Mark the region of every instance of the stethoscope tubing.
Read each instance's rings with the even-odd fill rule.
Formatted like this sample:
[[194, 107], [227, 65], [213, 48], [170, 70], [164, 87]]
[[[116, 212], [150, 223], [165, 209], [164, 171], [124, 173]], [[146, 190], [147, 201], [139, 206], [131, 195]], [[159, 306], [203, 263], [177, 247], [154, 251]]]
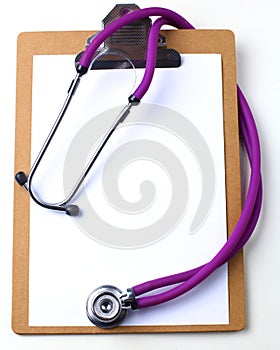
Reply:
[[[207, 263], [194, 269], [181, 273], [161, 278], [143, 283], [132, 288], [136, 297], [148, 292], [171, 285], [181, 283], [167, 291], [154, 295], [141, 297], [136, 299], [138, 308], [142, 308], [157, 305], [171, 300], [184, 294], [199, 284], [240, 250], [250, 237], [257, 223], [261, 208], [262, 200], [262, 196], [260, 146], [256, 126], [251, 112], [247, 102], [240, 88], [237, 86], [237, 92], [239, 107], [239, 118], [241, 134], [243, 137], [251, 168], [251, 173], [247, 195], [243, 208], [242, 213], [233, 231], [227, 241], [217, 254]], [[151, 8], [149, 9], [137, 10], [113, 22], [102, 32], [98, 34], [81, 58], [80, 65], [86, 68], [90, 63], [99, 45], [117, 30], [123, 26], [131, 22], [148, 16], [159, 15], [163, 17], [157, 19], [150, 30], [147, 53], [146, 62], [147, 67], [142, 81], [133, 94], [136, 98], [140, 101], [150, 86], [155, 69], [157, 53], [157, 42], [160, 29], [164, 24], [169, 24], [181, 29], [194, 29], [194, 27], [179, 15], [170, 10], [159, 8]]]

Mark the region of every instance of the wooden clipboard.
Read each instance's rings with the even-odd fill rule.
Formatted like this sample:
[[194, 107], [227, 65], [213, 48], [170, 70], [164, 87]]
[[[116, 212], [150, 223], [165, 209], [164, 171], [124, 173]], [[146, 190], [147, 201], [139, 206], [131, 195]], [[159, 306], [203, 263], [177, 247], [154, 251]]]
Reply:
[[[14, 192], [14, 231], [13, 254], [13, 286], [12, 309], [12, 329], [19, 334], [77, 334], [106, 333], [147, 333], [170, 332], [197, 332], [242, 330], [245, 326], [244, 277], [242, 252], [238, 253], [228, 264], [229, 312], [229, 324], [199, 325], [153, 326], [123, 326], [110, 330], [103, 330], [96, 327], [68, 327], [41, 327], [29, 326], [29, 259], [30, 199], [26, 192], [15, 183]], [[241, 209], [240, 176], [239, 141], [237, 110], [235, 47], [233, 32], [222, 30], [169, 30], [162, 32], [166, 37], [170, 46], [182, 53], [217, 53], [222, 55], [224, 128], [225, 150], [227, 209], [227, 217], [228, 233], [232, 231], [240, 215]], [[31, 140], [32, 86], [32, 69], [33, 55], [75, 54], [83, 49], [84, 39], [92, 34], [92, 32], [35, 32], [20, 34], [18, 40], [16, 115], [15, 172], [21, 169], [28, 173], [30, 168]]]

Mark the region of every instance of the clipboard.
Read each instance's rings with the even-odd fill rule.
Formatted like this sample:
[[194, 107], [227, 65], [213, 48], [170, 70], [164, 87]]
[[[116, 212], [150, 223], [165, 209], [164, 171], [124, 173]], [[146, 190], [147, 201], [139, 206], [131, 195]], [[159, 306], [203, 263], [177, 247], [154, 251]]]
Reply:
[[[50, 334], [137, 333], [230, 331], [244, 329], [245, 323], [243, 255], [241, 251], [228, 262], [229, 313], [229, 324], [200, 325], [124, 326], [109, 330], [100, 329], [96, 327], [51, 326], [30, 326], [28, 317], [29, 313], [29, 264], [30, 200], [28, 195], [15, 183], [14, 196], [14, 230], [13, 253], [13, 285], [12, 308], [12, 329], [19, 334]], [[161, 32], [168, 39], [168, 44], [181, 53], [217, 53], [222, 55], [223, 89], [224, 137], [225, 143], [227, 225], [228, 233], [232, 231], [241, 213], [239, 142], [237, 110], [235, 50], [234, 36], [231, 31], [219, 30], [169, 30]], [[20, 34], [18, 40], [17, 74], [16, 117], [15, 171], [21, 169], [28, 171], [31, 161], [31, 123], [32, 101], [32, 69], [33, 55], [45, 55], [74, 54], [81, 51], [85, 38], [92, 34], [92, 32], [36, 32]]]

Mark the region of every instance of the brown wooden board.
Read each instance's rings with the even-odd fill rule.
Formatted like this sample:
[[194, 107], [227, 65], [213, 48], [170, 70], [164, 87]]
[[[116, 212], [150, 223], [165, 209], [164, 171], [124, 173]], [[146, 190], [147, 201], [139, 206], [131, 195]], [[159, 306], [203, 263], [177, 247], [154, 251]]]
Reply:
[[[12, 327], [15, 332], [21, 334], [76, 334], [105, 333], [141, 333], [227, 331], [240, 330], [245, 327], [244, 278], [242, 252], [238, 253], [228, 264], [229, 312], [229, 324], [160, 326], [122, 326], [109, 330], [104, 330], [93, 326], [61, 327], [30, 327], [28, 318], [29, 310], [29, 258], [30, 198], [24, 190], [15, 183], [14, 194], [14, 231], [13, 254], [13, 278]], [[241, 209], [240, 176], [239, 141], [236, 84], [235, 40], [232, 32], [224, 30], [170, 30], [161, 32], [166, 36], [168, 45], [182, 53], [211, 53], [222, 54], [223, 91], [224, 133], [225, 147], [227, 219], [228, 233], [232, 231], [240, 215]], [[32, 86], [33, 55], [75, 54], [83, 50], [85, 38], [90, 36], [93, 32], [84, 32], [43, 32], [21, 33], [18, 38], [16, 116], [15, 172], [22, 170], [28, 173], [30, 168], [31, 140]]]

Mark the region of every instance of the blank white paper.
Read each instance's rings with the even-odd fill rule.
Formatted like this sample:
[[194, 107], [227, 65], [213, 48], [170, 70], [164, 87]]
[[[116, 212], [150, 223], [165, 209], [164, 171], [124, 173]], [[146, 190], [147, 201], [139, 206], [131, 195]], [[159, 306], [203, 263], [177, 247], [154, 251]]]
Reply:
[[[133, 215], [119, 211], [110, 205], [102, 189], [102, 172], [107, 160], [118, 146], [137, 139], [155, 141], [162, 144], [173, 152], [180, 161], [188, 176], [188, 202], [184, 214], [170, 232], [161, 239], [145, 246], [128, 249], [106, 245], [88, 236], [72, 218], [64, 214], [44, 209], [31, 201], [30, 216], [29, 320], [29, 326], [90, 326], [85, 307], [87, 298], [91, 291], [100, 285], [109, 284], [125, 289], [148, 280], [184, 271], [207, 262], [216, 254], [227, 240], [223, 118], [222, 79], [221, 55], [216, 54], [182, 55], [182, 67], [169, 69], [157, 69], [149, 91], [143, 98], [143, 104], [154, 104], [167, 107], [183, 115], [201, 134], [211, 153], [215, 169], [215, 191], [209, 212], [201, 226], [191, 235], [189, 229], [203, 190], [196, 155], [177, 137], [169, 131], [140, 123], [119, 128], [90, 175], [88, 183], [83, 189], [87, 194], [94, 210], [105, 221], [121, 229], [132, 229], [151, 224], [167, 211], [169, 201], [172, 196], [172, 180], [160, 165], [147, 159], [141, 159], [127, 164], [119, 178], [120, 193], [130, 202], [138, 201], [140, 183], [147, 179], [155, 184], [157, 193], [155, 200], [147, 210]], [[65, 196], [63, 188], [64, 165], [72, 141], [88, 121], [107, 110], [126, 104], [127, 98], [140, 81], [144, 70], [137, 70], [135, 82], [135, 70], [116, 70], [112, 71], [92, 71], [83, 77], [68, 115], [66, 115], [45, 159], [40, 166], [34, 182], [34, 189], [45, 201], [58, 202]], [[227, 265], [219, 269], [200, 285], [180, 298], [156, 307], [129, 313], [123, 325], [190, 325], [229, 324]], [[73, 55], [37, 55], [33, 61], [32, 125], [32, 157], [34, 161], [61, 107], [71, 80], [75, 74]], [[94, 232], [94, 221], [91, 226]]]

